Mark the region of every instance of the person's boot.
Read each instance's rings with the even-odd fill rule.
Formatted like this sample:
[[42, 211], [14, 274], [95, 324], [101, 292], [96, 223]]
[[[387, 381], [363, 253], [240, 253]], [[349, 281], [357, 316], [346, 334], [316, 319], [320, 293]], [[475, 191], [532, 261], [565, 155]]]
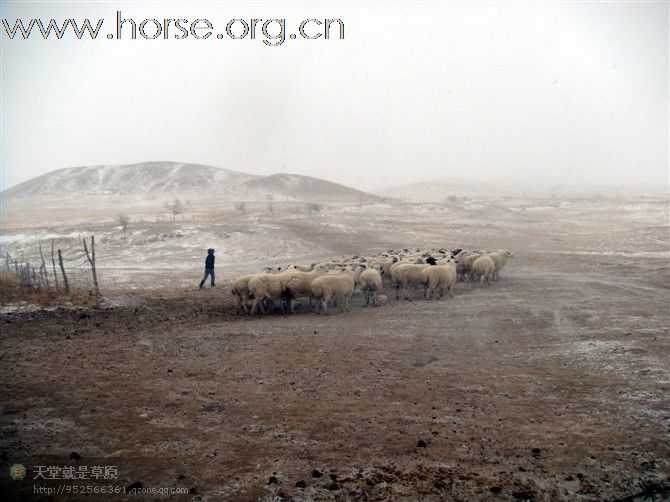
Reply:
[[202, 289], [204, 284], [204, 281], [201, 281], [200, 286], [199, 284], [199, 289]]

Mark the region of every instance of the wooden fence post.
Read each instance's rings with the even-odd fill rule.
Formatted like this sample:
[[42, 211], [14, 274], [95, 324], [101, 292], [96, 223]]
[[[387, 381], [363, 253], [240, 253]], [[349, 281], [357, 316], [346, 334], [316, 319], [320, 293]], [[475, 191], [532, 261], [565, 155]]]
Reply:
[[94, 236], [91, 236], [91, 252], [89, 255], [85, 237], [83, 240], [84, 249], [86, 254], [87, 259], [91, 265], [96, 302], [99, 306], [99, 300], [100, 296], [96, 270], [95, 257], [95, 243]]
[[63, 276], [64, 286], [66, 293], [69, 293], [69, 285], [67, 277], [64, 268], [62, 256], [61, 249], [58, 249], [57, 251], [59, 263], [62, 275]]
[[56, 270], [56, 267], [54, 255], [54, 239], [52, 239], [51, 242], [51, 258], [54, 276], [55, 282], [55, 288], [57, 289], [59, 288], [58, 277]]
[[40, 274], [42, 275], [43, 273], [43, 279], [47, 288], [51, 288], [50, 287], [46, 270], [46, 266], [42, 250], [41, 244], [40, 243], [39, 248], [39, 249], [41, 260]]

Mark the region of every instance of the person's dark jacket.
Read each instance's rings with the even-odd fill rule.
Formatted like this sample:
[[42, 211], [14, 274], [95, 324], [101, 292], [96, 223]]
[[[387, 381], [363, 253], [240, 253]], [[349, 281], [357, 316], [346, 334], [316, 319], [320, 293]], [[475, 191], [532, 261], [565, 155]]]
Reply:
[[213, 253], [209, 253], [206, 258], [205, 263], [205, 268], [209, 269], [213, 269], [214, 268], [215, 256]]

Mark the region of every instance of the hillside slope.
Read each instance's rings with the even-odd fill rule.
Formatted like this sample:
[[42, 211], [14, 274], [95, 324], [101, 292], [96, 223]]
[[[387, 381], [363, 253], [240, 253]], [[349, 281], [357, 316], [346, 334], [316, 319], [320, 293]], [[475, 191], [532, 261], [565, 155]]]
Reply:
[[316, 178], [292, 174], [276, 174], [268, 176], [261, 176], [205, 165], [174, 162], [147, 162], [138, 164], [120, 165], [87, 166], [62, 169], [44, 174], [3, 191], [1, 195], [6, 203], [15, 200], [36, 199], [52, 197], [102, 197], [125, 196], [151, 197], [180, 196], [214, 196], [235, 199], [262, 199], [270, 195], [279, 199], [298, 198], [352, 202], [376, 200], [376, 196], [339, 184]]

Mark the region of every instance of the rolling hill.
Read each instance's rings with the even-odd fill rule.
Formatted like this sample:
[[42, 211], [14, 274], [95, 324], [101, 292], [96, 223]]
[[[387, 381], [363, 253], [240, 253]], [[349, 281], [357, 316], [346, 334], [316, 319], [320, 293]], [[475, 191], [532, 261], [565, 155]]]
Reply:
[[391, 197], [410, 202], [440, 202], [449, 196], [453, 195], [462, 196], [489, 195], [497, 193], [501, 187], [491, 183], [485, 183], [457, 178], [452, 179], [441, 179], [430, 181], [422, 181], [389, 187], [375, 192], [376, 195], [387, 197]]
[[321, 201], [360, 202], [378, 200], [377, 196], [322, 179], [293, 174], [277, 174], [261, 176], [205, 165], [174, 162], [146, 162], [137, 164], [75, 167], [50, 172], [19, 184], [0, 193], [5, 202], [56, 197], [95, 197], [108, 198], [118, 196], [142, 197], [191, 196], [207, 197], [211, 196], [235, 199], [262, 199], [270, 195], [277, 199], [317, 199]]

